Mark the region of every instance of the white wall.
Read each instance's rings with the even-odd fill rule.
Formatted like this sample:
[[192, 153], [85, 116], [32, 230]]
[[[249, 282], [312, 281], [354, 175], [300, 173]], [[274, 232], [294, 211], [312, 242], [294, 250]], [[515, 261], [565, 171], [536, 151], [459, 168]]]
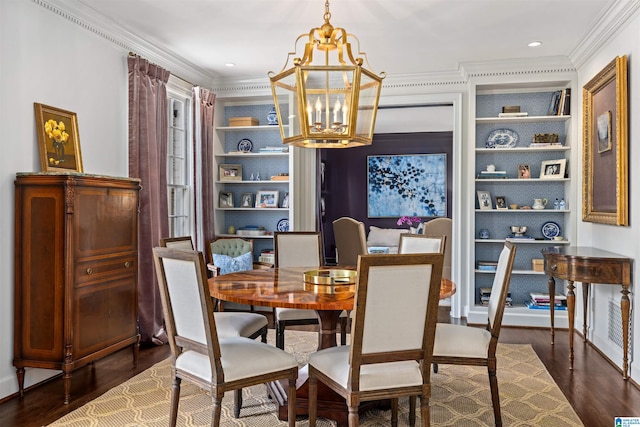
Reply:
[[[578, 69], [578, 85], [580, 89], [617, 56], [628, 55], [629, 151], [629, 199], [630, 227], [620, 227], [579, 221], [577, 230], [578, 246], [591, 246], [627, 256], [633, 259], [631, 304], [632, 310], [630, 355], [640, 355], [640, 316], [634, 312], [640, 303], [640, 294], [637, 289], [640, 278], [640, 194], [640, 174], [636, 167], [640, 162], [640, 151], [636, 145], [640, 136], [640, 129], [635, 125], [637, 114], [634, 107], [640, 106], [640, 68], [637, 63], [640, 56], [640, 16], [636, 16], [625, 29], [594, 55]], [[590, 295], [588, 321], [590, 327], [588, 331], [589, 338], [618, 366], [622, 367], [622, 350], [608, 339], [608, 300], [620, 301], [620, 286], [600, 285], [592, 285]], [[631, 361], [630, 373], [633, 380], [640, 383], [640, 356]], [[583, 315], [581, 305], [578, 304], [576, 315], [576, 327], [581, 331]], [[578, 286], [577, 301], [582, 301], [581, 286]], [[582, 122], [576, 121], [580, 123], [578, 133], [582, 135]], [[582, 204], [582, 195], [578, 194], [579, 203]], [[582, 94], [578, 92], [580, 96], [579, 105], [582, 105]], [[582, 149], [578, 158], [582, 159]]]
[[[17, 381], [13, 364], [13, 305], [14, 181], [16, 172], [41, 171], [35, 124], [33, 103], [38, 102], [77, 113], [84, 172], [117, 176], [128, 176], [127, 138], [127, 80], [126, 51], [100, 37], [30, 1], [18, 0], [1, 0], [0, 5], [0, 121], [2, 130], [0, 162], [0, 258], [0, 398], [17, 392]], [[55, 371], [28, 369], [25, 383], [26, 387]]]

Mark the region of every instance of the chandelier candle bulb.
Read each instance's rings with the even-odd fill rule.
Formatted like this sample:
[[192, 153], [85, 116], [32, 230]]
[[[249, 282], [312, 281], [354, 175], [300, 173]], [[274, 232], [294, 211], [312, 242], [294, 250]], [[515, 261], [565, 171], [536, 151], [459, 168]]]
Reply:
[[339, 99], [337, 99], [334, 105], [334, 111], [333, 109], [334, 118], [334, 120], [333, 118], [334, 123], [340, 123], [338, 120], [338, 115], [341, 110], [341, 104]]
[[318, 96], [316, 103], [315, 102], [316, 114], [316, 123], [322, 123], [322, 104], [319, 97]]

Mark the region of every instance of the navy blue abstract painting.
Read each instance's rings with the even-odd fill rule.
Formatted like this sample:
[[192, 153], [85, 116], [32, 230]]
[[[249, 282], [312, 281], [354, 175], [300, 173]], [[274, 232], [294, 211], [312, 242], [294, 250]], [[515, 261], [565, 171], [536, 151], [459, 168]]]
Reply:
[[368, 217], [373, 218], [409, 216], [426, 217], [435, 217], [446, 216], [446, 176], [446, 154], [426, 154], [422, 155], [401, 155], [367, 156], [368, 213]]

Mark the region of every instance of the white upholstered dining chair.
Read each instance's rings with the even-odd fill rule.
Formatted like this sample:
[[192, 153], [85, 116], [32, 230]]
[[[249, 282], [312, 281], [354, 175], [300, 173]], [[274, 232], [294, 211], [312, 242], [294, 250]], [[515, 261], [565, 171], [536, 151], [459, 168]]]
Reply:
[[[391, 399], [391, 425], [397, 426], [398, 398], [405, 396], [420, 396], [422, 425], [428, 427], [430, 418], [429, 403], [431, 392], [429, 368], [433, 351], [443, 259], [443, 255], [439, 253], [427, 254], [385, 255], [362, 255], [359, 260], [351, 341], [350, 345], [333, 347], [309, 354], [309, 427], [316, 426], [318, 380], [345, 398], [348, 408], [348, 426], [355, 427], [359, 425], [359, 403], [372, 400]], [[409, 424], [415, 426], [415, 410]]]
[[[302, 267], [319, 268], [323, 263], [322, 235], [318, 232], [275, 232], [274, 237], [275, 267], [279, 268], [294, 267]], [[284, 336], [286, 327], [290, 325], [308, 325], [319, 324], [319, 318], [317, 312], [313, 310], [289, 308], [276, 308], [274, 311], [275, 316], [276, 336], [276, 346], [284, 350]]]
[[298, 374], [297, 360], [292, 356], [273, 346], [252, 339], [236, 336], [223, 338], [219, 336], [213, 309], [213, 302], [209, 294], [204, 257], [201, 252], [158, 247], [153, 249], [154, 258], [171, 352], [173, 382], [170, 407], [170, 426], [175, 427], [180, 397], [180, 386], [183, 379], [211, 392], [213, 406], [211, 425], [215, 427], [220, 425], [222, 399], [226, 391], [236, 391], [246, 387], [284, 379], [288, 380], [288, 418], [290, 427], [295, 426], [296, 414], [296, 381]]
[[[398, 253], [403, 254], [432, 253], [444, 253], [446, 246], [446, 236], [431, 237], [419, 234], [404, 233], [400, 235], [398, 249]], [[346, 333], [347, 327], [342, 325], [346, 325], [347, 316], [341, 314], [341, 344], [346, 345]], [[348, 318], [353, 318], [352, 312]]]
[[[215, 304], [214, 306], [214, 315], [216, 322], [218, 337], [222, 338], [231, 337], [244, 337], [252, 339], [260, 337], [262, 342], [267, 343], [268, 320], [264, 315], [257, 313], [215, 311]], [[170, 238], [162, 238], [160, 242], [162, 247], [191, 251], [194, 249], [192, 240], [190, 236], [182, 236]], [[234, 413], [235, 419], [239, 417], [242, 405], [242, 389], [237, 389], [234, 395]]]
[[442, 323], [437, 323], [433, 359], [433, 363], [442, 364], [487, 366], [495, 423], [496, 427], [502, 426], [499, 393], [496, 373], [497, 367], [496, 352], [508, 291], [516, 251], [516, 247], [513, 243], [506, 241], [500, 254], [488, 304], [488, 319], [486, 328], [480, 328], [461, 325]]

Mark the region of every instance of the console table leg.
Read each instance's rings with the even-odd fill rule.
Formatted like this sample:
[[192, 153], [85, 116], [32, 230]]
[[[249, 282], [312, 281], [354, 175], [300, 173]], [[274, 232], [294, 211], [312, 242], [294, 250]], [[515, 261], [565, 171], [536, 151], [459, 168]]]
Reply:
[[629, 290], [629, 285], [622, 285], [621, 310], [622, 319], [623, 351], [623, 379], [628, 380], [628, 358], [629, 332], [630, 310], [630, 301], [628, 296]]
[[[553, 346], [555, 340], [554, 323], [554, 305], [550, 303], [550, 325], [551, 343]], [[553, 277], [549, 275], [548, 284], [548, 292], [550, 297], [550, 301], [554, 301], [555, 297], [555, 281]]]
[[588, 298], [590, 286], [590, 283], [586, 282], [582, 282], [583, 298], [583, 342], [586, 343], [587, 341], [587, 332], [588, 314], [587, 308], [588, 310]]
[[574, 281], [569, 280], [567, 285], [568, 291], [567, 299], [568, 315], [569, 337], [569, 345], [570, 349], [569, 360], [570, 364], [569, 369], [573, 371], [574, 355], [574, 330], [575, 304]]

